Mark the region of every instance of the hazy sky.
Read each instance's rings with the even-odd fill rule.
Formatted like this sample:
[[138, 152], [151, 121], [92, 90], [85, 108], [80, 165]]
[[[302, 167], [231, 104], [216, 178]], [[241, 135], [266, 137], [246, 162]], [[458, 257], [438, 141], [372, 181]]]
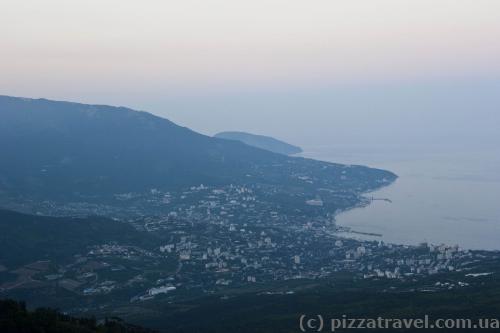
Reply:
[[468, 140], [483, 142], [495, 140], [500, 128], [500, 0], [251, 0], [164, 0], [160, 1], [100, 0], [1, 0], [0, 5], [0, 94], [59, 99], [128, 106], [156, 113], [207, 134], [226, 129], [245, 130], [275, 135], [299, 144], [317, 144], [326, 140], [364, 142], [424, 142]]

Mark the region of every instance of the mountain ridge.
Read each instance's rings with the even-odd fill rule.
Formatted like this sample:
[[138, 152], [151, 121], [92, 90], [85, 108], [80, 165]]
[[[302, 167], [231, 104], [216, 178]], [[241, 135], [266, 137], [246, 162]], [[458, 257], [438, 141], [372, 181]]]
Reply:
[[322, 187], [352, 193], [352, 204], [359, 193], [387, 185], [397, 177], [388, 171], [359, 166], [349, 166], [297, 157], [290, 157], [247, 145], [241, 142], [210, 137], [177, 125], [169, 120], [143, 111], [136, 111], [128, 108], [34, 99], [0, 96], [0, 154], [3, 158], [0, 164], [0, 203], [9, 208], [4, 202], [25, 203], [29, 206], [36, 202], [51, 200], [62, 202], [101, 202], [122, 193], [144, 193], [155, 189], [170, 191], [203, 184], [216, 187], [232, 184], [249, 185], [267, 189], [277, 197], [281, 194], [292, 199], [295, 192], [316, 196], [315, 192]]

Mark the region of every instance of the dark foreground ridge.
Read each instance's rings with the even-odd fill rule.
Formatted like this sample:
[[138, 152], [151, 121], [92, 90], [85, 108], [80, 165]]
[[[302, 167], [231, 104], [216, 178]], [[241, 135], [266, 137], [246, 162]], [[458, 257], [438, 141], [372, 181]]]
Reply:
[[0, 332], [11, 333], [65, 333], [69, 332], [76, 333], [151, 333], [155, 331], [128, 324], [117, 318], [112, 318], [103, 320], [98, 323], [95, 318], [77, 318], [66, 315], [54, 309], [48, 308], [38, 308], [31, 311], [27, 309], [25, 302], [17, 302], [13, 300], [0, 300]]

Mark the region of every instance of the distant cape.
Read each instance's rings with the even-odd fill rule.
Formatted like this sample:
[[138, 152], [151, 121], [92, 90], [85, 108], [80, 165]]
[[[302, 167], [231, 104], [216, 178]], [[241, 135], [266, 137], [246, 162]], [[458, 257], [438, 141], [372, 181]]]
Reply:
[[251, 146], [266, 150], [277, 153], [287, 155], [297, 154], [302, 152], [302, 148], [287, 143], [269, 136], [257, 135], [244, 132], [229, 131], [225, 132], [221, 132], [215, 135], [216, 138], [239, 141]]

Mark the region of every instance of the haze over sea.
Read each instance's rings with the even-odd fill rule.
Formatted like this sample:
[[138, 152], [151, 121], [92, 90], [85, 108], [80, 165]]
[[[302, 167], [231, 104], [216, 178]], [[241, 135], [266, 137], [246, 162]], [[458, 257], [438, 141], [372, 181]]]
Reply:
[[407, 244], [417, 244], [425, 241], [435, 244], [443, 243], [453, 245], [457, 244], [463, 248], [476, 249], [500, 250], [500, 172], [500, 155], [497, 148], [485, 148], [481, 149], [460, 147], [430, 150], [429, 147], [401, 147], [386, 145], [375, 146], [365, 145], [330, 145], [318, 147], [306, 147], [303, 156], [335, 162], [351, 164], [362, 164], [390, 170], [398, 174], [399, 179], [390, 186], [369, 194], [375, 198], [388, 198], [393, 202], [373, 201], [369, 206], [352, 210], [341, 214], [337, 218], [337, 224], [362, 232], [382, 234], [382, 237], [373, 237], [387, 242]]

